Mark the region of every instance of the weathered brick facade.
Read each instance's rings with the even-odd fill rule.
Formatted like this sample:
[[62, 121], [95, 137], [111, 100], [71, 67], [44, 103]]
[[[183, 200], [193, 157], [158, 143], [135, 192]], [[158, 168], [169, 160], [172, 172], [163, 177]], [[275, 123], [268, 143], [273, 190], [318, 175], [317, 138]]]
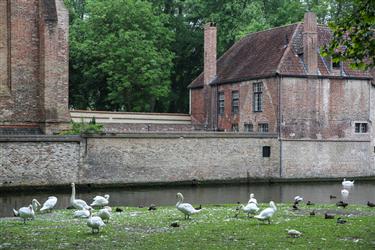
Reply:
[[0, 4], [0, 66], [1, 70], [0, 85], [0, 127], [14, 128], [25, 127], [33, 127], [42, 129], [47, 134], [55, 132], [66, 127], [70, 119], [68, 107], [68, 13], [63, 4], [63, 0], [30, 0], [26, 1], [14, 0], [2, 0]]

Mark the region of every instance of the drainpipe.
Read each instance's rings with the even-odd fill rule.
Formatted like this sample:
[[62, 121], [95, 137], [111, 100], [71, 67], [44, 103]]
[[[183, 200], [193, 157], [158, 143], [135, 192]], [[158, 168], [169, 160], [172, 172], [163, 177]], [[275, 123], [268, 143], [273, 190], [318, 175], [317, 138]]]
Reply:
[[280, 142], [279, 149], [279, 176], [281, 179], [282, 175], [283, 166], [282, 147], [282, 135], [281, 131], [282, 117], [281, 96], [281, 76], [279, 75], [277, 75], [278, 79], [278, 130], [279, 144]]

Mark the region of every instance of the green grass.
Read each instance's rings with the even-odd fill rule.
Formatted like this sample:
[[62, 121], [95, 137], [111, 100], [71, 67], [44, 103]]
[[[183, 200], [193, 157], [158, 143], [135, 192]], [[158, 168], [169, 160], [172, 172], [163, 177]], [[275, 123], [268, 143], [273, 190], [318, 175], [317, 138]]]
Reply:
[[[278, 209], [270, 225], [258, 221], [242, 213], [235, 219], [235, 205], [213, 205], [205, 206], [202, 212], [193, 216], [191, 220], [183, 220], [184, 216], [174, 207], [158, 207], [156, 211], [151, 212], [144, 208], [125, 207], [122, 213], [113, 213], [112, 218], [105, 228], [98, 234], [92, 234], [91, 229], [86, 226], [86, 219], [73, 219], [73, 210], [61, 210], [46, 214], [38, 214], [34, 220], [26, 222], [26, 226], [19, 218], [0, 218], [0, 249], [309, 249], [375, 249], [375, 209], [363, 206], [351, 205], [345, 209], [338, 208], [333, 205], [317, 205], [310, 207], [301, 204], [301, 211], [293, 212], [290, 204], [277, 204]], [[323, 215], [326, 210], [338, 214], [348, 222], [345, 224], [337, 224], [335, 219], [324, 219]], [[285, 229], [296, 229], [304, 234], [299, 238], [289, 238]], [[176, 220], [181, 227], [171, 228], [170, 224]], [[316, 209], [316, 216], [312, 217], [308, 214], [312, 209]], [[265, 209], [266, 204], [260, 206]]]

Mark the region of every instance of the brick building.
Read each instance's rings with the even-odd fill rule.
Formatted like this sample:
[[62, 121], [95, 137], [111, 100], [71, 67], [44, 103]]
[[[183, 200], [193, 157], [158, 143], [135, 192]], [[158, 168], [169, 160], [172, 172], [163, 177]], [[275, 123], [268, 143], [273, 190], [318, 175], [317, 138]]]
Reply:
[[[351, 69], [347, 63], [333, 64], [330, 59], [322, 57], [318, 50], [321, 46], [328, 43], [331, 37], [329, 27], [318, 25], [314, 13], [305, 13], [304, 22], [288, 25], [250, 34], [236, 43], [216, 61], [216, 28], [214, 24], [206, 25], [204, 31], [205, 47], [204, 62], [204, 72], [189, 85], [190, 93], [190, 110], [193, 123], [214, 131], [235, 131], [259, 134], [275, 134], [279, 144], [281, 169], [306, 169], [306, 166], [317, 167], [325, 164], [338, 171], [341, 167], [346, 174], [358, 175], [355, 171], [357, 164], [375, 169], [375, 138], [374, 134], [375, 108], [375, 87], [371, 73]], [[305, 156], [296, 160], [296, 154]], [[281, 172], [280, 176], [289, 175]]]
[[64, 7], [63, 0], [29, 0], [25, 1], [13, 0], [1, 0], [0, 5], [0, 130], [12, 133], [18, 130], [22, 130], [26, 133], [38, 133], [43, 132], [49, 134], [65, 128], [70, 120], [68, 105], [68, 30], [69, 22], [67, 9]]

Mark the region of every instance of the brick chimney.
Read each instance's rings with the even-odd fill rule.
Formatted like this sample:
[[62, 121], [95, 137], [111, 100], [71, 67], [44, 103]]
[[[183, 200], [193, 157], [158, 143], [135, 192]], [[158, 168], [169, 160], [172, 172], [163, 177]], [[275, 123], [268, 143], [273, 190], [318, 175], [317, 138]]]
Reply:
[[217, 35], [217, 31], [215, 23], [209, 22], [211, 23], [207, 23], [204, 27], [204, 85], [208, 85], [214, 78], [216, 75], [216, 46], [217, 42], [216, 40]]
[[316, 75], [318, 72], [318, 48], [317, 25], [317, 19], [315, 13], [311, 12], [307, 12], [304, 16], [304, 27], [303, 38], [304, 58], [304, 62], [307, 70], [307, 74], [312, 75]]

